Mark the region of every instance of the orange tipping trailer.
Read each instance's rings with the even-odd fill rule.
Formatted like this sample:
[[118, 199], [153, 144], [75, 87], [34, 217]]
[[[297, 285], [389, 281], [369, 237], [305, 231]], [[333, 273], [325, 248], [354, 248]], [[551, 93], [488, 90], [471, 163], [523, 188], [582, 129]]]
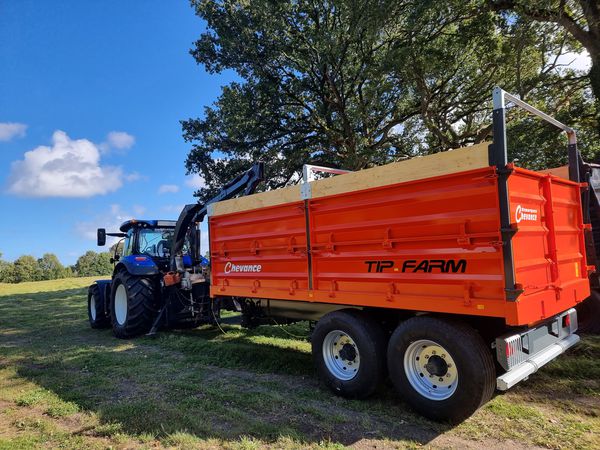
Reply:
[[[498, 195], [498, 179], [495, 166], [478, 169], [310, 199], [219, 215], [210, 216], [211, 294], [216, 297], [229, 296], [468, 315], [503, 318], [508, 325], [526, 325], [538, 322], [566, 310], [590, 295], [584, 244], [579, 183], [512, 167], [509, 182], [513, 259], [505, 264]], [[516, 283], [513, 290], [505, 290], [506, 270], [514, 270]], [[246, 196], [247, 205], [252, 206], [252, 198]]]
[[[317, 321], [312, 336], [313, 354], [320, 378], [335, 392], [352, 398], [370, 395], [386, 370], [397, 388], [415, 409], [433, 419], [456, 421], [464, 419], [490, 398], [495, 388], [506, 390], [578, 342], [576, 305], [590, 296], [589, 267], [586, 260], [586, 229], [582, 208], [582, 192], [587, 184], [579, 182], [577, 150], [574, 131], [498, 88], [494, 93], [494, 141], [351, 173], [305, 165], [303, 184], [215, 203], [208, 206], [211, 267], [210, 294], [215, 301], [234, 303], [250, 327], [272, 319]], [[504, 102], [508, 100], [564, 129], [569, 137], [569, 179], [519, 168], [507, 160]], [[317, 180], [310, 176], [313, 170], [331, 172], [339, 175]]]

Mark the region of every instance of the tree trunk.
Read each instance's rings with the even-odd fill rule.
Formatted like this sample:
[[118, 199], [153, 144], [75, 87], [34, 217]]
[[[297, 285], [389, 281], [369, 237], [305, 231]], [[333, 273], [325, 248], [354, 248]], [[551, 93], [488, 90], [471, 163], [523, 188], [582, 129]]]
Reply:
[[592, 64], [589, 73], [589, 77], [592, 90], [595, 98], [596, 120], [596, 125], [599, 136], [600, 134], [600, 54], [595, 57], [591, 54]]

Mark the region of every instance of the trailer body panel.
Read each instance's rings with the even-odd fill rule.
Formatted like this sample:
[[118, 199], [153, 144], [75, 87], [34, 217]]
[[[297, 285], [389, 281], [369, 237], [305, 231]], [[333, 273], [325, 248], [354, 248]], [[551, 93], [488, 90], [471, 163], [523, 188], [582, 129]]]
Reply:
[[[292, 202], [213, 216], [209, 219], [212, 277], [211, 295], [284, 300], [504, 318], [508, 325], [525, 325], [538, 322], [569, 308], [589, 295], [578, 184], [549, 175], [513, 168], [508, 180], [512, 233], [501, 231], [497, 170], [494, 166], [483, 168]], [[503, 256], [506, 240], [513, 238], [513, 262], [519, 295], [514, 302], [505, 292], [505, 266]]]

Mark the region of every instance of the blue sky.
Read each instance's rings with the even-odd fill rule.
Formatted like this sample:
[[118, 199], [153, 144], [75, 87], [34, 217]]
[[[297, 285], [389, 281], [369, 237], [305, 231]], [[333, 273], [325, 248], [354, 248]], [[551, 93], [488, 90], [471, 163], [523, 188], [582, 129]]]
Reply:
[[182, 139], [179, 120], [200, 115], [220, 94], [220, 86], [234, 79], [232, 74], [208, 75], [187, 53], [206, 25], [195, 15], [187, 0], [69, 1], [0, 0], [0, 251], [8, 261], [26, 253], [39, 257], [46, 252], [53, 252], [68, 265], [88, 249], [95, 249], [95, 229], [99, 226], [113, 227], [127, 218], [176, 218], [182, 205], [193, 201], [193, 186], [202, 180], [186, 178], [184, 163], [189, 147]]

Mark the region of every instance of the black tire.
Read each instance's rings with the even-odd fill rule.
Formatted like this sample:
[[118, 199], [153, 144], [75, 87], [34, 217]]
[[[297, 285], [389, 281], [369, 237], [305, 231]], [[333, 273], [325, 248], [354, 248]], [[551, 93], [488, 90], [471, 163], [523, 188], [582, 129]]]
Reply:
[[[378, 323], [360, 311], [356, 310], [343, 310], [329, 313], [319, 320], [311, 336], [313, 358], [319, 377], [326, 386], [336, 394], [348, 398], [365, 398], [372, 394], [385, 376], [385, 360], [386, 340], [384, 331]], [[355, 345], [346, 342], [341, 349], [347, 355], [347, 359], [335, 357], [339, 361], [356, 362], [356, 354], [352, 353], [357, 350], [359, 361], [359, 369], [352, 369], [348, 366], [342, 368], [357, 371], [354, 375], [348, 374], [352, 379], [342, 379], [329, 369], [326, 360], [324, 348], [326, 337], [336, 331], [342, 331], [353, 341]], [[328, 358], [331, 366], [332, 358]]]
[[88, 318], [91, 328], [96, 329], [108, 328], [111, 324], [109, 317], [105, 313], [103, 300], [101, 300], [100, 293], [98, 285], [94, 284], [89, 287], [88, 292]]
[[[469, 417], [492, 397], [496, 384], [496, 375], [493, 357], [480, 335], [472, 328], [461, 322], [419, 315], [400, 324], [393, 333], [388, 344], [388, 365], [390, 377], [397, 390], [410, 405], [423, 416], [436, 421], [458, 423]], [[409, 376], [422, 391], [426, 391], [430, 382], [429, 396], [438, 398], [428, 398], [417, 390], [409, 380]], [[424, 341], [431, 341], [441, 347], [443, 351], [441, 355], [436, 354], [436, 346], [428, 344]], [[418, 365], [426, 363], [428, 367], [424, 369]]]
[[590, 296], [585, 300], [576, 306], [578, 323], [578, 332], [586, 334], [600, 334], [600, 291], [593, 289]]
[[[126, 339], [147, 333], [150, 329], [158, 313], [158, 285], [152, 278], [131, 275], [127, 271], [121, 270], [114, 275], [112, 284], [111, 293], [111, 317], [113, 333], [117, 338]], [[116, 310], [116, 296], [120, 286], [124, 286], [126, 298], [126, 308], [120, 310], [120, 312]]]

